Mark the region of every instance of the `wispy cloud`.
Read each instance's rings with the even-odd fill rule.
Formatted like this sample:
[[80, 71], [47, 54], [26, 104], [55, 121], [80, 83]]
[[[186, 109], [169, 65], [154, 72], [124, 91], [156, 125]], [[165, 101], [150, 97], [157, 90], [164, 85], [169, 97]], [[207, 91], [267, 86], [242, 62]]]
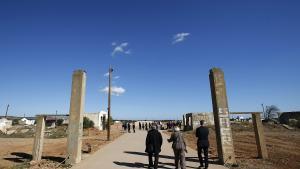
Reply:
[[[123, 92], [124, 94], [126, 90], [122, 87], [114, 86], [113, 87], [112, 85], [111, 90], [112, 95], [119, 96], [123, 94]], [[106, 87], [101, 90], [101, 92], [109, 93], [108, 92], [109, 89], [107, 85]]]
[[129, 49], [128, 48], [129, 43], [128, 42], [124, 42], [118, 45], [116, 42], [112, 42], [112, 46], [114, 47], [113, 52], [112, 51], [111, 55], [114, 56], [119, 53], [120, 54], [127, 54], [127, 55], [131, 54], [131, 50]]
[[190, 33], [186, 33], [182, 32], [184, 33], [178, 33], [173, 36], [173, 43], [172, 41], [173, 44], [181, 42], [185, 40], [187, 36], [190, 36]]
[[103, 75], [106, 77], [110, 76], [109, 75], [109, 72], [108, 72]]
[[[113, 79], [119, 79], [121, 77], [119, 76], [114, 76]], [[108, 71], [107, 73], [104, 74], [104, 77], [108, 77], [109, 75]]]

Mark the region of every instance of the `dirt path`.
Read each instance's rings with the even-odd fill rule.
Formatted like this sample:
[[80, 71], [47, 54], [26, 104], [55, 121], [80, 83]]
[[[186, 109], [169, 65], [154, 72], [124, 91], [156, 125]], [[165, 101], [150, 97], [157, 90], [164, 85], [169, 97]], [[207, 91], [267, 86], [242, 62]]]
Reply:
[[[89, 157], [85, 159], [80, 163], [74, 166], [73, 169], [84, 169], [88, 168], [90, 169], [103, 168], [107, 169], [130, 168], [147, 168], [148, 158], [144, 151], [145, 149], [145, 145], [146, 131], [137, 131], [137, 133], [129, 133], [125, 134], [113, 142], [107, 145]], [[171, 144], [167, 143], [167, 135], [163, 134], [162, 133], [164, 142], [162, 147], [162, 151], [160, 154], [160, 159], [159, 168], [170, 169], [174, 168], [173, 152], [171, 148]], [[190, 152], [186, 155], [187, 163], [187, 168], [197, 168], [199, 165], [197, 158], [197, 152], [189, 148], [188, 147], [188, 152]], [[210, 165], [209, 169], [226, 169], [225, 167], [217, 165]]]
[[[16, 165], [24, 165], [28, 167], [27, 163], [31, 160], [32, 149], [33, 143], [33, 138], [0, 138], [0, 169], [6, 168], [4, 169], [10, 168]], [[61, 138], [57, 139], [45, 139], [44, 141], [43, 152], [42, 156], [43, 160], [42, 164], [38, 164], [41, 166], [32, 166], [29, 168], [51, 168], [60, 164], [65, 159], [66, 153], [67, 138]], [[84, 130], [83, 145], [83, 151], [86, 144], [90, 144], [92, 149], [92, 153], [98, 150], [105, 145], [109, 143], [106, 139], [106, 131], [99, 131], [95, 129]], [[114, 125], [112, 128], [111, 135], [112, 141], [118, 137], [123, 133], [119, 132], [121, 127]], [[83, 156], [87, 156], [89, 154], [83, 154]]]

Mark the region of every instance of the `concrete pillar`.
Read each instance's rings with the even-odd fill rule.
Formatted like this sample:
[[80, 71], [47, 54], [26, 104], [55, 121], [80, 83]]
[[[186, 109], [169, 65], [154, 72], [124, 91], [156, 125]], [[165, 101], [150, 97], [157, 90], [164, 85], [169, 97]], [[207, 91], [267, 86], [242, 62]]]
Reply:
[[44, 138], [45, 123], [44, 116], [37, 116], [36, 119], [36, 128], [34, 142], [32, 155], [33, 159], [31, 160], [36, 161], [40, 161], [42, 157], [43, 146]]
[[265, 140], [264, 135], [264, 131], [261, 119], [261, 117], [260, 113], [252, 113], [252, 118], [254, 129], [256, 141], [258, 153], [258, 157], [263, 159], [267, 159], [268, 157], [268, 155]]
[[210, 82], [212, 99], [214, 118], [217, 143], [218, 155], [220, 162], [224, 164], [236, 164], [236, 162], [233, 143], [232, 137], [232, 133], [230, 125], [228, 105], [226, 90], [226, 87], [224, 78], [224, 74], [222, 70], [217, 68], [214, 68], [210, 70]]
[[83, 118], [85, 99], [86, 77], [86, 72], [82, 70], [76, 70], [73, 74], [72, 86], [71, 97], [70, 107], [69, 118], [68, 132], [67, 145], [67, 158], [66, 163], [72, 165], [73, 165], [80, 162], [81, 160], [82, 137], [83, 129]]

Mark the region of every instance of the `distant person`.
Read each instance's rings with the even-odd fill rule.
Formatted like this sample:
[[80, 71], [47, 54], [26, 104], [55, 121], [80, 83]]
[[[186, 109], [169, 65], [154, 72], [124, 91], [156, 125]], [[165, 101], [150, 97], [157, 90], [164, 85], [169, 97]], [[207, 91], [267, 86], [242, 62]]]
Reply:
[[125, 130], [125, 125], [126, 124], [122, 123], [122, 129]]
[[208, 156], [209, 140], [208, 141], [209, 130], [208, 128], [204, 126], [204, 120], [201, 120], [200, 123], [200, 128], [199, 126], [196, 130], [196, 137], [198, 138], [197, 145], [198, 156], [200, 163], [200, 167], [204, 167], [203, 163], [202, 152], [203, 150], [204, 154], [204, 157], [205, 169], [209, 168], [208, 167]]
[[142, 126], [140, 121], [139, 124], [139, 130], [141, 130]]
[[132, 124], [133, 131], [135, 134], [135, 123]]
[[142, 128], [144, 131], [145, 127], [144, 123], [142, 123], [142, 124]]
[[[152, 125], [151, 129], [148, 132], [146, 139], [146, 148], [145, 152], [149, 153], [148, 154], [149, 165], [148, 168], [150, 168], [154, 167], [154, 169], [157, 169], [158, 167], [159, 154], [161, 151], [162, 142], [163, 142], [161, 133], [157, 130], [157, 126], [156, 125]], [[155, 159], [153, 165], [153, 155]]]
[[145, 130], [148, 130], [148, 125], [149, 124], [145, 123]]
[[126, 133], [127, 129], [127, 123], [124, 123], [124, 130]]
[[179, 160], [180, 162], [180, 168], [182, 169], [186, 169], [185, 158], [185, 152], [187, 152], [186, 145], [185, 141], [180, 131], [180, 128], [176, 126], [174, 129], [174, 131], [171, 136], [169, 140], [168, 138], [168, 142], [172, 142], [172, 147], [174, 152], [175, 160], [175, 169], [178, 169], [179, 167]]
[[128, 129], [128, 133], [132, 132], [129, 130], [131, 130], [131, 126], [129, 122], [127, 127]]

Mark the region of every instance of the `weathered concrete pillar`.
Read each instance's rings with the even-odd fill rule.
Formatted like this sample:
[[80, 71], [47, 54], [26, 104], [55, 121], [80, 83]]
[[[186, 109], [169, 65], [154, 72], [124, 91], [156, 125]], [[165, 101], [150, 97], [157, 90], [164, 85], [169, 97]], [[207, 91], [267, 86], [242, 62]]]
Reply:
[[69, 164], [73, 165], [80, 162], [81, 160], [82, 137], [83, 129], [83, 117], [85, 100], [86, 78], [86, 72], [82, 70], [76, 70], [78, 71], [74, 71], [73, 76], [72, 84], [71, 99], [70, 105], [69, 120], [68, 130], [67, 149], [67, 158], [66, 163]]
[[267, 159], [268, 157], [268, 155], [265, 140], [264, 135], [264, 131], [261, 119], [261, 117], [260, 113], [252, 113], [252, 118], [254, 129], [256, 141], [258, 153], [258, 157], [260, 158]]
[[217, 68], [214, 68], [210, 70], [210, 82], [212, 99], [214, 118], [217, 143], [218, 155], [220, 162], [224, 164], [236, 164], [236, 162], [233, 143], [232, 137], [232, 133], [230, 125], [228, 105], [226, 90], [226, 87], [224, 78], [224, 74], [222, 70]]
[[36, 119], [36, 126], [34, 142], [32, 156], [32, 160], [35, 161], [40, 161], [42, 157], [43, 145], [44, 141], [44, 137], [45, 123], [44, 116], [37, 116]]

